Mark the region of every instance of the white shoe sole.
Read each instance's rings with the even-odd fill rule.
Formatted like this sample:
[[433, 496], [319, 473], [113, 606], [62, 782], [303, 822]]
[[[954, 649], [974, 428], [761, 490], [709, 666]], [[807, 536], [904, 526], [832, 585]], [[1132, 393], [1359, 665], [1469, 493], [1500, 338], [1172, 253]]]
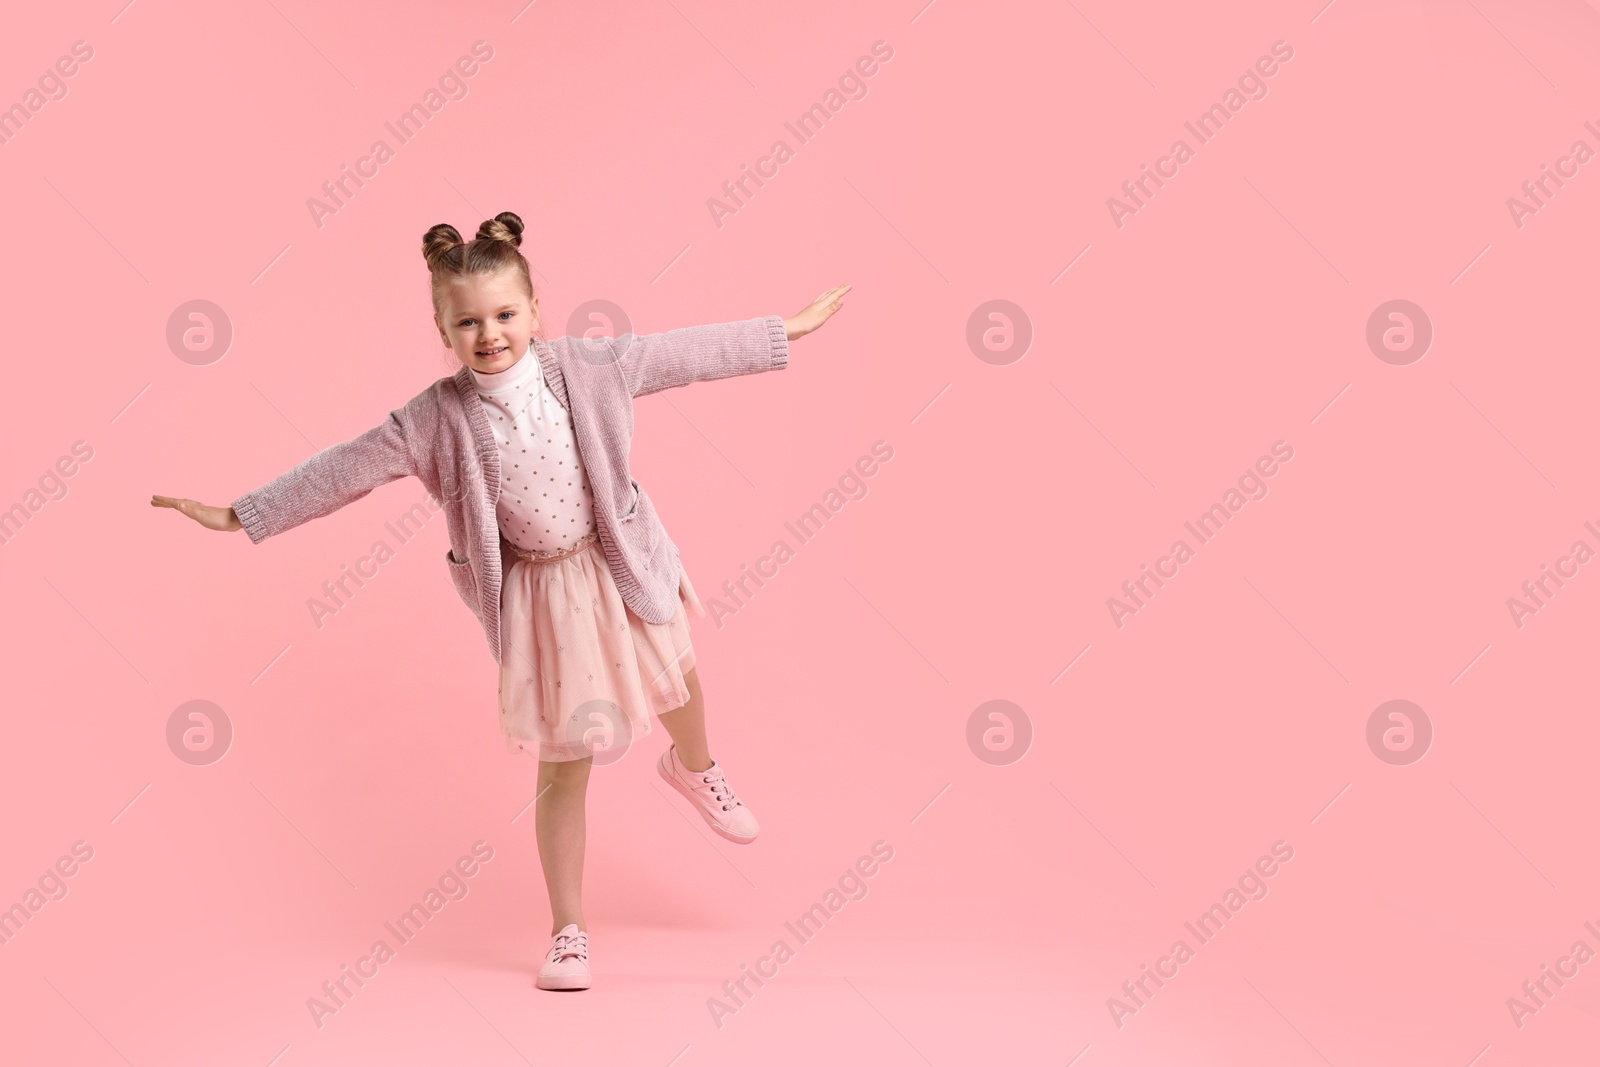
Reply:
[[536, 987], [543, 990], [561, 991], [574, 990], [584, 990], [590, 988], [591, 982], [591, 977], [587, 975], [563, 975], [551, 976], [539, 975], [536, 980]]
[[663, 756], [656, 764], [659, 775], [671, 786], [688, 800], [693, 808], [697, 811], [712, 830], [720, 836], [734, 843], [747, 844], [755, 841], [755, 835], [745, 836], [736, 835], [720, 825], [701, 804], [691, 789], [681, 783], [667, 768], [665, 761], [667, 757]]

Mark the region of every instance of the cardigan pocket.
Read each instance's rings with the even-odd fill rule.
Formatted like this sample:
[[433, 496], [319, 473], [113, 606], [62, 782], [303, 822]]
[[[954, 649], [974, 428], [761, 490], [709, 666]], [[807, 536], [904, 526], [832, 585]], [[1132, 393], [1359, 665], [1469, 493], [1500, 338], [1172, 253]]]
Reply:
[[472, 572], [470, 558], [467, 562], [458, 561], [454, 556], [453, 549], [447, 549], [447, 562], [452, 580], [460, 597], [473, 612], [475, 616], [479, 616], [481, 611], [478, 599], [476, 580]]
[[629, 480], [632, 492], [631, 502], [625, 512], [619, 517], [619, 521], [631, 521], [637, 514], [640, 497], [640, 491], [638, 483], [630, 477]]

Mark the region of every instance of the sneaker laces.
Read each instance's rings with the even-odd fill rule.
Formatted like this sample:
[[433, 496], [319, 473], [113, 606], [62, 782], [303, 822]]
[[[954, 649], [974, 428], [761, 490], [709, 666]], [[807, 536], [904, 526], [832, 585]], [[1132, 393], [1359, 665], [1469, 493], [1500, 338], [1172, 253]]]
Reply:
[[693, 772], [700, 775], [703, 781], [710, 789], [716, 802], [722, 805], [721, 810], [726, 811], [741, 804], [728, 784], [720, 767], [715, 765], [702, 772]]
[[550, 958], [548, 962], [560, 963], [572, 958], [587, 963], [587, 947], [586, 932], [582, 931], [574, 935], [558, 935], [550, 953]]

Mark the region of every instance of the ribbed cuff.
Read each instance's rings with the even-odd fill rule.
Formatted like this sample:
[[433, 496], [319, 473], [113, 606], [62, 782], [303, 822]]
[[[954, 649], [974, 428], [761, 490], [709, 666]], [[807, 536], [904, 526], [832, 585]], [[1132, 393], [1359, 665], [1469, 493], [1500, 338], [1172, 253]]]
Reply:
[[266, 523], [258, 511], [251, 496], [247, 494], [234, 501], [231, 505], [252, 543], [259, 543], [267, 537], [269, 532]]
[[769, 369], [784, 369], [788, 363], [788, 340], [781, 316], [767, 316], [766, 320], [772, 356], [772, 360]]

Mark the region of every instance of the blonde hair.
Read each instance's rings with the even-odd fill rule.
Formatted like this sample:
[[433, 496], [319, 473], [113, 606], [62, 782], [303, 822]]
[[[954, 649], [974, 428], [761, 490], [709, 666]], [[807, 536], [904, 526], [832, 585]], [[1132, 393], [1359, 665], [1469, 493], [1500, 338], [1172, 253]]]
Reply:
[[509, 268], [517, 269], [530, 303], [534, 295], [528, 262], [519, 250], [523, 228], [522, 220], [513, 212], [503, 212], [482, 223], [472, 241], [465, 242], [458, 231], [449, 224], [435, 224], [423, 236], [422, 251], [431, 274], [431, 294], [436, 316], [443, 318], [442, 295], [451, 280], [469, 276], [494, 274]]

